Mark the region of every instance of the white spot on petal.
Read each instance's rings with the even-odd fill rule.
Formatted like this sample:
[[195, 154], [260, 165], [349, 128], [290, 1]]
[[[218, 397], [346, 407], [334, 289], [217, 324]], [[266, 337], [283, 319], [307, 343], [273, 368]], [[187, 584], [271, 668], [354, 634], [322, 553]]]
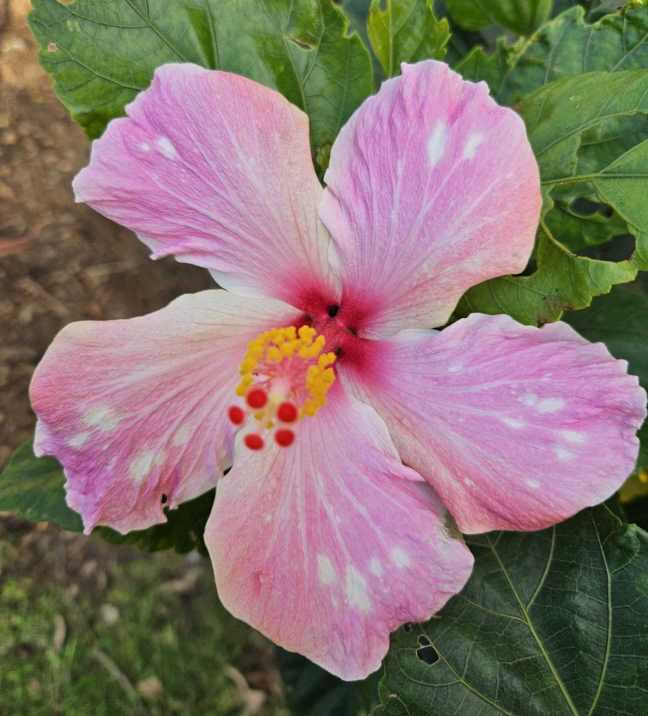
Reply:
[[346, 573], [346, 593], [349, 603], [354, 607], [365, 613], [369, 611], [371, 604], [366, 589], [366, 581], [362, 575], [352, 566], [348, 566]]
[[459, 364], [453, 364], [448, 367], [448, 372], [451, 373], [458, 373], [462, 372], [463, 368], [463, 365]]
[[172, 439], [172, 445], [178, 447], [185, 445], [189, 440], [191, 436], [191, 431], [189, 427], [184, 425], [177, 430]]
[[336, 581], [336, 572], [330, 559], [325, 555], [319, 554], [317, 558], [318, 575], [320, 583], [326, 585], [330, 585]]
[[521, 420], [507, 416], [500, 419], [504, 424], [513, 429], [520, 429], [526, 426], [525, 422]]
[[400, 568], [404, 568], [409, 566], [411, 562], [408, 554], [403, 549], [399, 547], [395, 547], [391, 552], [391, 556], [392, 560], [396, 566]]
[[434, 129], [427, 142], [427, 148], [428, 158], [431, 165], [433, 168], [441, 159], [445, 151], [447, 127], [443, 122], [438, 121]]
[[87, 427], [94, 427], [104, 432], [112, 432], [119, 424], [121, 419], [114, 409], [106, 405], [98, 405], [88, 410], [83, 416], [82, 421]]
[[470, 134], [466, 143], [464, 147], [463, 154], [463, 159], [472, 159], [476, 154], [478, 148], [482, 143], [484, 139], [484, 135], [477, 132], [475, 132]]
[[370, 571], [376, 576], [381, 577], [383, 574], [383, 569], [381, 564], [379, 560], [375, 557], [370, 560], [369, 567]]
[[166, 158], [171, 159], [176, 159], [177, 153], [175, 147], [169, 138], [164, 136], [162, 136], [157, 139], [156, 143], [160, 151]]
[[[165, 463], [167, 455], [165, 450], [161, 450], [157, 452], [157, 453], [153, 462], [154, 466], [159, 467]], [[197, 480], [201, 479], [200, 472], [196, 476]]]
[[151, 147], [147, 142], [142, 142], [139, 145], [139, 147], [142, 151], [146, 152], [150, 151]]
[[557, 458], [561, 461], [567, 461], [573, 458], [574, 454], [568, 450], [561, 446], [554, 446], [554, 452]]
[[86, 432], [79, 433], [68, 440], [68, 445], [73, 448], [79, 448], [83, 446], [87, 441], [90, 436], [90, 432]]
[[540, 413], [552, 413], [557, 412], [562, 409], [565, 405], [565, 401], [561, 398], [543, 398], [537, 403], [536, 408]]
[[541, 484], [537, 481], [532, 479], [527, 479], [526, 482], [527, 486], [528, 486], [533, 489], [539, 489]]
[[464, 482], [467, 486], [472, 487], [475, 485], [474, 481], [469, 478], [465, 477], [467, 478], [464, 478]]
[[577, 431], [567, 430], [562, 430], [560, 433], [564, 440], [570, 443], [577, 444], [582, 444], [586, 442], [586, 438], [585, 434]]
[[133, 459], [130, 465], [129, 472], [132, 478], [138, 483], [143, 481], [148, 475], [153, 467], [156, 456], [156, 452], [152, 450], [147, 450], [142, 452]]
[[538, 401], [538, 395], [531, 393], [526, 393], [521, 396], [519, 400], [525, 405], [530, 407], [535, 405]]

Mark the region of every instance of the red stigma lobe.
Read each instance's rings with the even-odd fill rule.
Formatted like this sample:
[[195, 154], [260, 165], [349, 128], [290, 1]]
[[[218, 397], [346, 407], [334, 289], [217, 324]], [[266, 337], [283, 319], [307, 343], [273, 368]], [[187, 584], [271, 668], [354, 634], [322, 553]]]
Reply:
[[231, 406], [228, 411], [228, 416], [230, 421], [235, 425], [240, 425], [244, 422], [245, 414], [243, 410], [238, 406]]
[[263, 408], [266, 404], [268, 399], [266, 391], [260, 388], [257, 388], [252, 390], [247, 394], [246, 399], [249, 406], [254, 409], [258, 409]]
[[275, 436], [275, 440], [278, 445], [282, 447], [287, 447], [291, 445], [294, 441], [295, 435], [293, 431], [289, 429], [282, 428], [276, 431]]
[[250, 433], [244, 437], [244, 442], [247, 447], [252, 450], [260, 450], [263, 448], [264, 444], [263, 438], [257, 433]]
[[279, 405], [277, 412], [277, 418], [283, 422], [290, 423], [295, 422], [298, 416], [298, 412], [296, 407], [292, 402], [285, 401]]

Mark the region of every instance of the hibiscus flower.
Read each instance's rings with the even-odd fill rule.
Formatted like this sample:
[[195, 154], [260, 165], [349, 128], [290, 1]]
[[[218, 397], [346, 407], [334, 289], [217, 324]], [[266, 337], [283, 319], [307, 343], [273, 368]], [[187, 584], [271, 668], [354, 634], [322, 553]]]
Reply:
[[38, 417], [35, 451], [56, 456], [65, 468], [68, 505], [81, 514], [87, 533], [100, 523], [126, 533], [165, 521], [165, 511], [216, 486], [215, 501], [205, 534], [220, 599], [229, 610], [289, 650], [297, 651], [344, 679], [360, 679], [378, 667], [388, 647], [389, 633], [403, 622], [426, 620], [465, 585], [474, 560], [453, 526], [465, 533], [542, 529], [610, 496], [633, 468], [639, 444], [635, 434], [645, 415], [645, 394], [602, 344], [590, 344], [563, 322], [531, 328], [504, 316], [470, 315], [439, 332], [467, 288], [492, 277], [523, 271], [532, 251], [541, 203], [538, 169], [520, 117], [491, 100], [486, 85], [465, 82], [441, 62], [407, 65], [358, 109], [335, 140], [323, 189], [312, 168], [306, 115], [275, 92], [238, 75], [181, 64], [159, 67], [152, 82], [94, 144], [90, 163], [73, 182], [77, 199], [136, 232], [156, 258], [167, 255], [208, 268], [223, 289], [183, 296], [158, 312], [135, 319], [71, 324], [56, 337], [35, 373], [30, 394]]

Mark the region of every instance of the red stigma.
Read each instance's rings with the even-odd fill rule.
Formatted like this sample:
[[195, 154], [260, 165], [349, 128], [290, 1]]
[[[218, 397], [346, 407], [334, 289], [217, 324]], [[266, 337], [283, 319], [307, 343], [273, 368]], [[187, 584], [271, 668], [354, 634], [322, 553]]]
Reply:
[[268, 399], [265, 390], [260, 388], [256, 388], [247, 393], [246, 400], [249, 406], [254, 409], [258, 409], [263, 408], [266, 404]]
[[231, 406], [228, 411], [228, 416], [230, 421], [235, 425], [240, 425], [244, 422], [245, 414], [243, 410], [238, 406]]
[[280, 404], [277, 411], [277, 417], [282, 421], [287, 423], [291, 423], [295, 421], [298, 416], [298, 412], [296, 406], [292, 403], [287, 401]]
[[251, 433], [246, 435], [244, 439], [245, 444], [249, 449], [254, 450], [259, 450], [264, 447], [264, 443], [263, 439], [259, 434], [255, 433]]
[[294, 432], [291, 429], [278, 429], [275, 435], [275, 440], [278, 445], [282, 447], [287, 447], [293, 443], [295, 436]]

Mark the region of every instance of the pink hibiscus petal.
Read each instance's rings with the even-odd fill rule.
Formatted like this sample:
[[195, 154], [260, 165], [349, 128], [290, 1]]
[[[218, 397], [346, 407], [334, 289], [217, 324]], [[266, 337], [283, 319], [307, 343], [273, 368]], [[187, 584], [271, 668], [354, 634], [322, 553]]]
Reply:
[[161, 501], [173, 507], [210, 489], [231, 461], [234, 437], [227, 415], [227, 407], [236, 400], [235, 388], [239, 378], [238, 366], [249, 340], [272, 326], [290, 324], [298, 312], [278, 301], [243, 298], [216, 289], [182, 297], [155, 313], [128, 320], [74, 323], [61, 330], [35, 371], [30, 390], [32, 404], [38, 418], [34, 452], [55, 455], [65, 468], [68, 505], [81, 514], [87, 534], [99, 523], [124, 532], [166, 521]]
[[540, 329], [518, 324], [508, 316], [473, 315], [436, 334], [432, 332], [380, 343], [371, 370], [344, 373], [351, 388], [376, 408], [385, 420], [403, 460], [419, 472], [433, 485], [464, 533], [478, 533], [496, 529], [529, 530], [543, 529], [611, 496], [633, 469], [638, 451], [636, 432], [646, 416], [646, 395], [635, 377], [627, 374], [627, 362], [612, 358], [603, 343], [590, 344], [565, 323], [549, 324]]
[[491, 277], [523, 271], [532, 251], [541, 203], [538, 169], [521, 118], [512, 110], [498, 106], [488, 93], [487, 84], [466, 82], [443, 63], [427, 61], [412, 65], [402, 64], [402, 76], [384, 82], [378, 94], [363, 103], [340, 133], [333, 147], [320, 214], [334, 240], [344, 288], [342, 302], [364, 305], [374, 318], [366, 335], [387, 335], [408, 327], [444, 325], [462, 294], [470, 287]]
[[326, 407], [315, 417], [299, 423], [294, 445], [253, 453], [237, 444], [234, 468], [219, 484], [214, 508], [206, 529], [206, 542], [212, 559], [219, 596], [230, 611], [288, 650], [299, 652], [331, 672], [347, 680], [363, 678], [378, 668], [389, 646], [389, 633], [403, 622], [426, 620], [463, 587], [471, 572], [473, 557], [462, 541], [453, 538], [445, 524], [445, 512], [428, 486], [413, 479], [410, 469], [402, 465], [382, 421], [372, 409], [336, 390]]
[[329, 284], [327, 256], [329, 239], [316, 216], [322, 190], [311, 162], [307, 116], [276, 92], [246, 78], [225, 72], [207, 70], [191, 64], [168, 64], [157, 69], [152, 84], [126, 108], [129, 117], [111, 121], [103, 136], [93, 143], [91, 162], [73, 181], [77, 201], [85, 202], [107, 217], [134, 230], [152, 250], [154, 258], [172, 254], [179, 260], [210, 268], [221, 285], [245, 293], [270, 295], [297, 304], [308, 289], [321, 292]]

